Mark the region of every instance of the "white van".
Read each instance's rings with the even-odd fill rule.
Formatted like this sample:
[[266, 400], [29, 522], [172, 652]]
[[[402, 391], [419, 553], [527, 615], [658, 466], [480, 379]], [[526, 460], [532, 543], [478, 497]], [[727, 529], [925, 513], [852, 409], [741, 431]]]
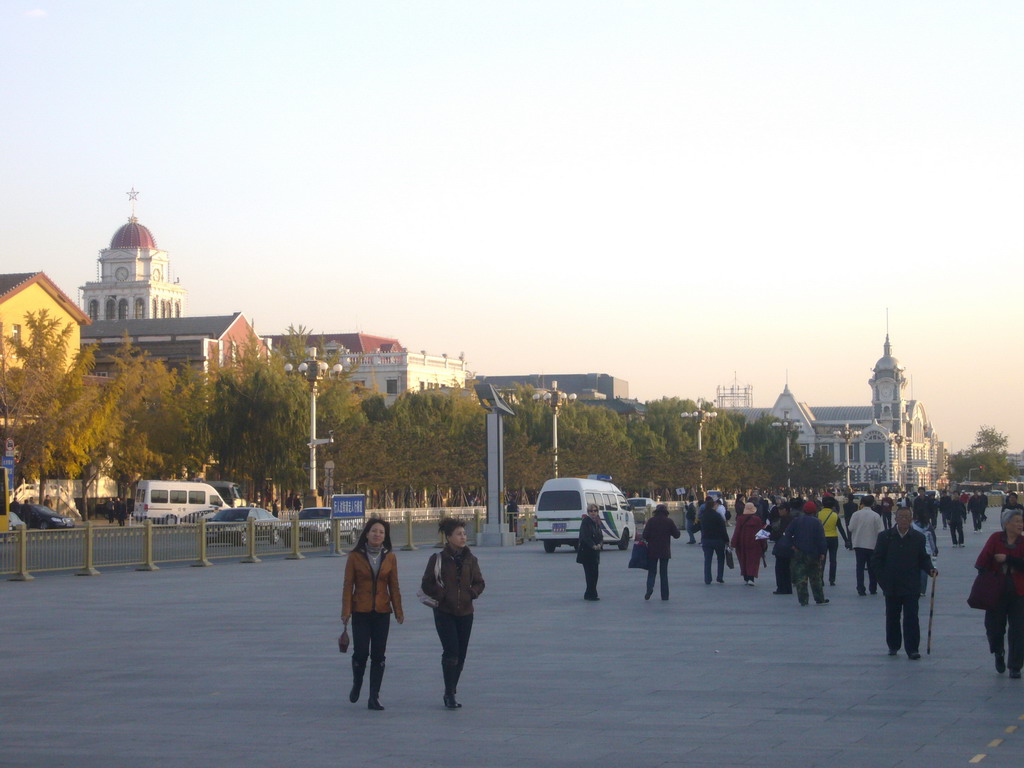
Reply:
[[621, 551], [628, 548], [631, 535], [636, 532], [635, 516], [623, 493], [612, 482], [588, 478], [558, 478], [545, 481], [536, 505], [536, 539], [543, 541], [546, 553], [554, 552], [556, 547], [563, 544], [575, 546], [578, 540], [581, 521], [589, 504], [596, 504], [600, 510], [601, 524], [605, 543], [616, 544]]
[[191, 513], [215, 510], [226, 505], [213, 487], [205, 483], [181, 480], [177, 481], [143, 480], [137, 484], [133, 517], [137, 520], [153, 519], [157, 523], [177, 523], [185, 516]]

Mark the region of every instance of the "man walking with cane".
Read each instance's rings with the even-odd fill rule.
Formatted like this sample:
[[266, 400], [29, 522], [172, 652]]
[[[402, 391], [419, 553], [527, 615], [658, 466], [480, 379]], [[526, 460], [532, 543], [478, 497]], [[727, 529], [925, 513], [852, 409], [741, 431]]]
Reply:
[[890, 656], [896, 656], [902, 645], [910, 660], [918, 660], [922, 656], [919, 652], [920, 638], [919, 607], [921, 570], [934, 578], [938, 575], [925, 548], [925, 536], [911, 527], [912, 510], [901, 506], [896, 513], [896, 526], [879, 534], [871, 562], [885, 595], [886, 609], [886, 638]]

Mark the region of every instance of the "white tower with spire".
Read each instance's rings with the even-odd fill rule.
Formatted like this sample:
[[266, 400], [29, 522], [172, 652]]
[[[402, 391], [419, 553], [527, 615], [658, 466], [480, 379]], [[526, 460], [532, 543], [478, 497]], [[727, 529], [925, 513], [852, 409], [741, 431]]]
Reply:
[[114, 233], [109, 248], [101, 249], [98, 261], [98, 280], [81, 286], [82, 308], [92, 320], [121, 320], [180, 317], [185, 315], [187, 291], [172, 279], [169, 258], [166, 251], [159, 250], [151, 231], [139, 222], [135, 215], [135, 204], [138, 194], [133, 188], [128, 194], [132, 207], [129, 220]]
[[892, 355], [892, 347], [887, 332], [883, 348], [883, 355], [874, 366], [872, 378], [867, 381], [872, 390], [872, 402], [873, 418], [891, 432], [900, 432], [906, 407], [904, 392], [907, 385], [905, 370]]

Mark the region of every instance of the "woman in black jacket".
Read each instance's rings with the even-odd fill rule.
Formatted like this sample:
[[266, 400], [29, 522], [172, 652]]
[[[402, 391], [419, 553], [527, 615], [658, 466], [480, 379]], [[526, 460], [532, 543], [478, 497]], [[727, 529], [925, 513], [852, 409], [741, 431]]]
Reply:
[[599, 510], [596, 504], [589, 504], [587, 508], [587, 516], [582, 518], [577, 545], [577, 554], [576, 561], [584, 566], [586, 589], [583, 600], [592, 601], [598, 601], [597, 584], [599, 573], [600, 552], [603, 544], [603, 536], [599, 520]]
[[456, 518], [444, 518], [438, 529], [445, 534], [447, 542], [443, 549], [429, 558], [421, 583], [421, 591], [438, 602], [434, 609], [435, 627], [442, 646], [442, 668], [445, 687], [444, 699], [445, 708], [454, 709], [462, 707], [455, 699], [457, 686], [465, 663], [474, 615], [473, 601], [479, 597], [485, 586], [477, 559], [468, 549], [465, 522]]

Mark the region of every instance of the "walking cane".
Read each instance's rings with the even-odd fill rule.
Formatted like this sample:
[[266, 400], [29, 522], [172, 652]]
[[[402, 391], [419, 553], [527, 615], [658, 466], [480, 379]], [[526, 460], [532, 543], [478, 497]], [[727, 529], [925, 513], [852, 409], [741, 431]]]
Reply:
[[931, 645], [933, 621], [934, 617], [935, 593], [937, 575], [932, 578], [932, 583], [930, 603], [930, 609], [927, 644], [927, 655], [930, 655], [931, 651]]

